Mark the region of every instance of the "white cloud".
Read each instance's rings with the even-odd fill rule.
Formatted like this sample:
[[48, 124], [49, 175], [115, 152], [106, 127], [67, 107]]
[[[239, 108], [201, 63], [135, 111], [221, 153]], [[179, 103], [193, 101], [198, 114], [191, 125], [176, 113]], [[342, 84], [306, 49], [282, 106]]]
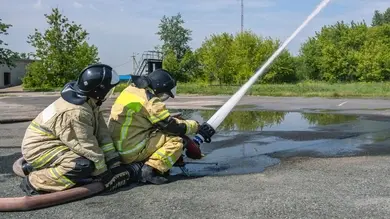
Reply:
[[32, 6], [36, 9], [41, 9], [42, 7], [42, 1], [41, 0], [37, 0], [37, 2]]
[[73, 2], [73, 7], [77, 8], [81, 8], [84, 6], [82, 4], [76, 1]]

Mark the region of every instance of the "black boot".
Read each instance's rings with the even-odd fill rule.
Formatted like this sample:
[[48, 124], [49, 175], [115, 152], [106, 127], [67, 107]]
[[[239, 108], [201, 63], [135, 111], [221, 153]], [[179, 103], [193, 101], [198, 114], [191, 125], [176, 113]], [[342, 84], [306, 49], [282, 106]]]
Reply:
[[145, 164], [142, 168], [141, 171], [141, 177], [140, 181], [144, 183], [150, 182], [149, 183], [160, 185], [158, 184], [161, 184], [168, 183], [168, 179], [166, 178], [156, 170], [150, 166], [149, 166]]
[[141, 169], [143, 165], [143, 163], [141, 162], [137, 162], [135, 163], [127, 164], [123, 165], [130, 174], [130, 178], [129, 181], [130, 183], [137, 182], [141, 179]]
[[34, 188], [31, 184], [28, 177], [29, 176], [25, 177], [24, 177], [19, 187], [28, 195], [26, 196], [31, 196], [43, 194], [45, 194], [48, 192], [39, 191]]
[[22, 166], [21, 168], [23, 172], [25, 175], [26, 176], [28, 176], [33, 170], [34, 172], [34, 169], [31, 164], [27, 163], [27, 161], [23, 159]]

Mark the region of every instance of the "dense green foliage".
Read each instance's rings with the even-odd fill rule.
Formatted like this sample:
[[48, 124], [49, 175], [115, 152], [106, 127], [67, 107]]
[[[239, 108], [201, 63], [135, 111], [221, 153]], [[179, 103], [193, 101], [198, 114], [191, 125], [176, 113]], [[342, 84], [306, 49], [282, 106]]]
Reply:
[[[0, 38], [0, 65], [5, 65], [9, 67], [13, 67], [14, 65], [14, 59], [17, 58], [17, 53], [16, 53], [11, 50], [5, 47], [9, 46], [8, 45], [5, 41]], [[11, 24], [7, 24], [2, 22], [2, 19], [0, 19], [0, 36], [3, 35], [3, 36], [8, 35], [8, 29], [13, 26]]]
[[159, 31], [155, 34], [158, 34], [163, 43], [164, 44], [160, 47], [164, 55], [170, 52], [175, 54], [176, 58], [180, 61], [185, 55], [188, 50], [190, 50], [188, 43], [192, 40], [191, 35], [192, 31], [183, 27], [184, 21], [180, 13], [176, 15], [171, 17], [163, 16], [158, 27]]
[[357, 23], [353, 22], [349, 25], [343, 22], [339, 22], [334, 25], [323, 27], [321, 31], [307, 41], [301, 48], [301, 56], [304, 68], [302, 73], [306, 79], [319, 80], [333, 82], [372, 81], [387, 81], [390, 77], [390, 24], [385, 24], [377, 26], [371, 27], [363, 23]]
[[387, 9], [387, 10], [382, 13], [380, 11], [376, 10], [375, 9], [374, 15], [372, 21], [372, 26], [379, 26], [385, 24], [390, 24], [390, 8]]
[[[372, 25], [367, 25], [364, 21], [347, 23], [342, 21], [324, 27], [302, 45], [299, 55], [294, 57], [288, 51], [284, 51], [272, 65], [258, 82], [263, 83], [294, 83], [298, 81], [308, 80], [332, 82], [355, 82], [386, 81], [390, 79], [390, 8], [383, 12], [375, 11], [373, 16]], [[190, 53], [187, 46], [187, 60], [191, 60], [191, 65], [175, 57], [173, 53], [166, 53], [163, 67], [173, 72], [178, 80], [182, 82], [194, 81], [220, 85], [243, 84], [271, 55], [278, 48], [280, 41], [258, 35], [249, 31], [233, 35], [228, 33], [213, 34], [205, 39], [201, 47]], [[191, 31], [186, 31], [186, 46], [190, 38]], [[183, 32], [184, 27], [177, 28], [179, 34]], [[184, 21], [174, 23], [181, 27]], [[176, 36], [173, 30], [171, 36]]]
[[75, 80], [82, 69], [91, 64], [99, 62], [97, 47], [91, 46], [86, 42], [88, 35], [86, 31], [82, 29], [81, 25], [78, 25], [73, 22], [70, 23], [67, 18], [60, 13], [58, 8], [54, 8], [50, 15], [45, 14], [49, 28], [44, 33], [40, 33], [36, 28], [34, 34], [28, 36], [28, 42], [37, 50], [33, 55], [33, 57], [39, 60], [28, 66], [26, 75], [23, 79], [23, 86], [26, 88], [39, 87], [43, 88], [48, 87], [60, 87], [71, 80]]
[[[259, 67], [259, 63], [264, 63], [279, 46], [279, 41], [260, 37], [250, 31], [246, 31], [233, 36], [227, 33], [223, 33], [219, 35], [213, 35], [205, 40], [201, 47], [198, 50], [199, 54], [199, 60], [205, 73], [199, 77], [209, 82], [216, 81], [220, 84], [241, 84], [248, 80]], [[261, 82], [265, 83], [292, 82], [297, 81], [295, 60], [288, 51], [283, 51], [278, 60], [274, 62]]]

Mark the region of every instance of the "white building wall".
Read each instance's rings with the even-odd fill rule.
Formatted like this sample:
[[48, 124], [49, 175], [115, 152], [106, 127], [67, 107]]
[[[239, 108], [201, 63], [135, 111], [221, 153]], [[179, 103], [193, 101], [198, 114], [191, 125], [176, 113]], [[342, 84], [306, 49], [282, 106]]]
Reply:
[[[8, 87], [13, 86], [21, 85], [22, 83], [22, 79], [26, 73], [26, 66], [32, 62], [34, 61], [32, 60], [17, 60], [19, 61], [15, 61], [15, 67], [12, 67], [10, 68], [5, 65], [1, 65], [0, 68], [0, 88]], [[11, 78], [10, 83], [11, 84], [6, 86], [5, 83], [4, 73], [5, 73], [9, 72]]]

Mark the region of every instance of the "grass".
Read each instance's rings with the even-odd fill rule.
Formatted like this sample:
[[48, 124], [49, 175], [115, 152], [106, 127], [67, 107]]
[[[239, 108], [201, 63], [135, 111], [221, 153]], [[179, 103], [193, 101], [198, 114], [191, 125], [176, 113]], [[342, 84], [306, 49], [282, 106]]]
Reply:
[[37, 88], [23, 88], [23, 91], [30, 92], [58, 92], [62, 90], [61, 86], [60, 88], [50, 88], [44, 87], [46, 88], [35, 87]]
[[[335, 98], [342, 97], [390, 97], [390, 82], [360, 83], [339, 83], [333, 84], [322, 82], [302, 82], [295, 84], [256, 84], [252, 86], [246, 94], [246, 95], [261, 96], [285, 96], [287, 97], [292, 96], [315, 97], [331, 97]], [[177, 91], [180, 94], [215, 95], [233, 95], [241, 86], [223, 86], [192, 83], [179, 83]], [[120, 92], [127, 86], [125, 83], [118, 86], [115, 90], [115, 92]]]
[[[261, 96], [283, 96], [287, 97], [291, 96], [312, 97], [331, 97], [335, 98], [342, 97], [390, 97], [390, 82], [356, 83], [339, 83], [333, 84], [322, 82], [302, 82], [295, 84], [256, 84], [252, 86], [246, 94], [246, 95]], [[195, 83], [178, 83], [178, 94], [209, 95], [233, 95], [241, 86], [224, 86]], [[24, 90], [28, 91], [60, 91], [61, 88], [31, 88]], [[115, 88], [115, 93], [120, 92], [127, 87], [127, 83], [122, 83]]]

